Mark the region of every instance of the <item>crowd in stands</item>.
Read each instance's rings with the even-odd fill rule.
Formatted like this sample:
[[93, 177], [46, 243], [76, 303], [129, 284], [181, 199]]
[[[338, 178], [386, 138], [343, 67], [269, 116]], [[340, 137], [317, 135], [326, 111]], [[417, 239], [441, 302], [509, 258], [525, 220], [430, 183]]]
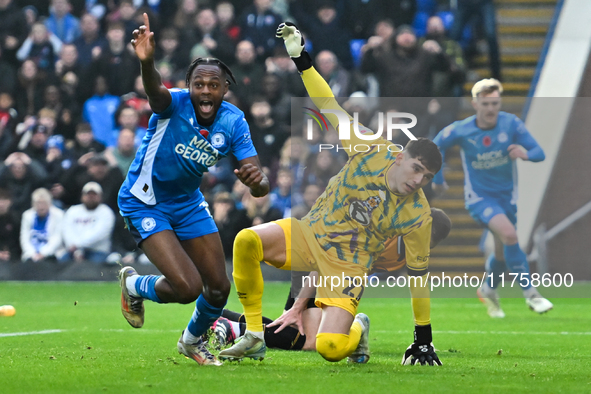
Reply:
[[[130, 263], [140, 255], [117, 210], [117, 193], [147, 128], [151, 111], [142, 85], [139, 65], [130, 44], [133, 30], [143, 23], [142, 13], [148, 13], [157, 43], [156, 65], [166, 86], [184, 88], [187, 64], [195, 57], [217, 57], [230, 66], [238, 82], [224, 98], [245, 112], [256, 149], [273, 185], [269, 196], [254, 199], [232, 173], [236, 163], [225, 158], [206, 174], [201, 185], [222, 236], [226, 256], [230, 258], [233, 238], [240, 229], [288, 216], [303, 217], [346, 158], [343, 152], [318, 152], [317, 144], [339, 142], [335, 131], [316, 132], [312, 142], [304, 138], [305, 124], [291, 124], [291, 97], [305, 97], [303, 84], [275, 31], [281, 21], [295, 21], [303, 32], [317, 68], [338, 97], [349, 97], [346, 108], [367, 115], [364, 124], [376, 123], [371, 112], [406, 109], [369, 105], [368, 97], [460, 97], [467, 67], [460, 44], [446, 36], [451, 27], [449, 1], [423, 0], [44, 0], [32, 1], [0, 0], [0, 261], [110, 261], [120, 255]], [[442, 105], [433, 99], [419, 110], [434, 116]], [[425, 129], [417, 133], [431, 136], [435, 130]]]

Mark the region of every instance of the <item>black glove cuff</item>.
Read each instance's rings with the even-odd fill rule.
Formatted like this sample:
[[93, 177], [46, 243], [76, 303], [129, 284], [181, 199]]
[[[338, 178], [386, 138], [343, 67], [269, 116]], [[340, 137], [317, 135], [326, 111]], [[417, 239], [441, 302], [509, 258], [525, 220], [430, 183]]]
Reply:
[[421, 345], [426, 344], [430, 344], [432, 341], [432, 329], [430, 323], [429, 325], [423, 326], [415, 326], [414, 337], [414, 339], [415, 343]]
[[291, 58], [294, 62], [299, 72], [302, 72], [312, 67], [312, 60], [309, 54], [306, 50], [303, 50], [300, 56], [295, 58], [291, 56]]

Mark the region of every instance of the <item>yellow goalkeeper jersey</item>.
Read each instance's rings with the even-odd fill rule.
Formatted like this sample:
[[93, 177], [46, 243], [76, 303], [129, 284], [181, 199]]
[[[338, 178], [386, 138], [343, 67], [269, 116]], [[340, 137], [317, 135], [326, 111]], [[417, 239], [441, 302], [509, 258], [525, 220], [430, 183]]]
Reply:
[[[387, 241], [398, 236], [404, 236], [407, 264], [410, 275], [423, 275], [428, 268], [430, 248], [431, 222], [430, 207], [421, 189], [408, 195], [400, 195], [391, 191], [387, 183], [386, 174], [395, 161], [400, 148], [385, 139], [379, 139], [367, 145], [367, 141], [359, 139], [351, 130], [351, 139], [340, 141], [350, 157], [340, 172], [331, 179], [324, 193], [319, 197], [309, 213], [301, 221], [311, 227], [318, 242], [331, 258], [361, 265], [370, 270], [377, 259], [384, 249]], [[315, 69], [311, 68], [302, 73], [302, 77], [311, 98], [319, 109], [336, 109], [345, 112], [335, 100], [329, 87]], [[367, 152], [358, 153], [350, 147], [356, 144], [363, 144], [370, 147]], [[339, 121], [334, 114], [327, 114], [328, 119], [336, 129]]]

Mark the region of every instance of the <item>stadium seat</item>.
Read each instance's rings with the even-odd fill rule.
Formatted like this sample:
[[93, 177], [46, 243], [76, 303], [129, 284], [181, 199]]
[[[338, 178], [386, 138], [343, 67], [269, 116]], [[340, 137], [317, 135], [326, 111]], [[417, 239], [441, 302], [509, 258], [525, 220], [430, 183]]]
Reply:
[[352, 39], [354, 40], [350, 40], [350, 49], [354, 64], [356, 68], [360, 67], [361, 61], [361, 55], [362, 57], [361, 50], [362, 46], [368, 41], [364, 39]]
[[425, 36], [426, 32], [426, 30], [427, 22], [430, 16], [430, 14], [422, 12], [417, 12], [415, 15], [412, 25], [414, 29], [417, 36], [417, 37], [421, 37]]
[[436, 15], [440, 17], [443, 21], [446, 32], [449, 32], [453, 25], [454, 20], [454, 16], [453, 12], [449, 11], [441, 11], [436, 14]]
[[437, 4], [436, 0], [416, 0], [417, 8], [417, 13], [425, 13], [428, 15], [432, 15], [436, 12]]

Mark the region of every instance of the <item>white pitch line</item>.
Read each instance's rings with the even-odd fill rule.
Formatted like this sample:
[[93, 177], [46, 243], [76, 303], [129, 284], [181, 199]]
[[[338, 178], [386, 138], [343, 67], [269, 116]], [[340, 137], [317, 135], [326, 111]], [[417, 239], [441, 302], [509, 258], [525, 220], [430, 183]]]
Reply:
[[32, 331], [28, 332], [24, 332], [4, 333], [0, 333], [0, 337], [4, 337], [23, 336], [31, 335], [46, 334], [59, 333], [65, 331], [65, 330], [58, 329], [54, 329], [52, 330]]
[[[533, 332], [529, 331], [525, 332], [521, 331], [433, 331], [434, 334], [459, 334], [461, 335], [466, 334], [489, 335], [551, 335], [591, 335], [591, 332], [569, 332], [565, 331], [561, 332]], [[404, 334], [409, 332], [407, 331], [399, 331], [395, 332], [383, 330], [377, 330], [372, 332], [382, 333], [399, 334]]]

